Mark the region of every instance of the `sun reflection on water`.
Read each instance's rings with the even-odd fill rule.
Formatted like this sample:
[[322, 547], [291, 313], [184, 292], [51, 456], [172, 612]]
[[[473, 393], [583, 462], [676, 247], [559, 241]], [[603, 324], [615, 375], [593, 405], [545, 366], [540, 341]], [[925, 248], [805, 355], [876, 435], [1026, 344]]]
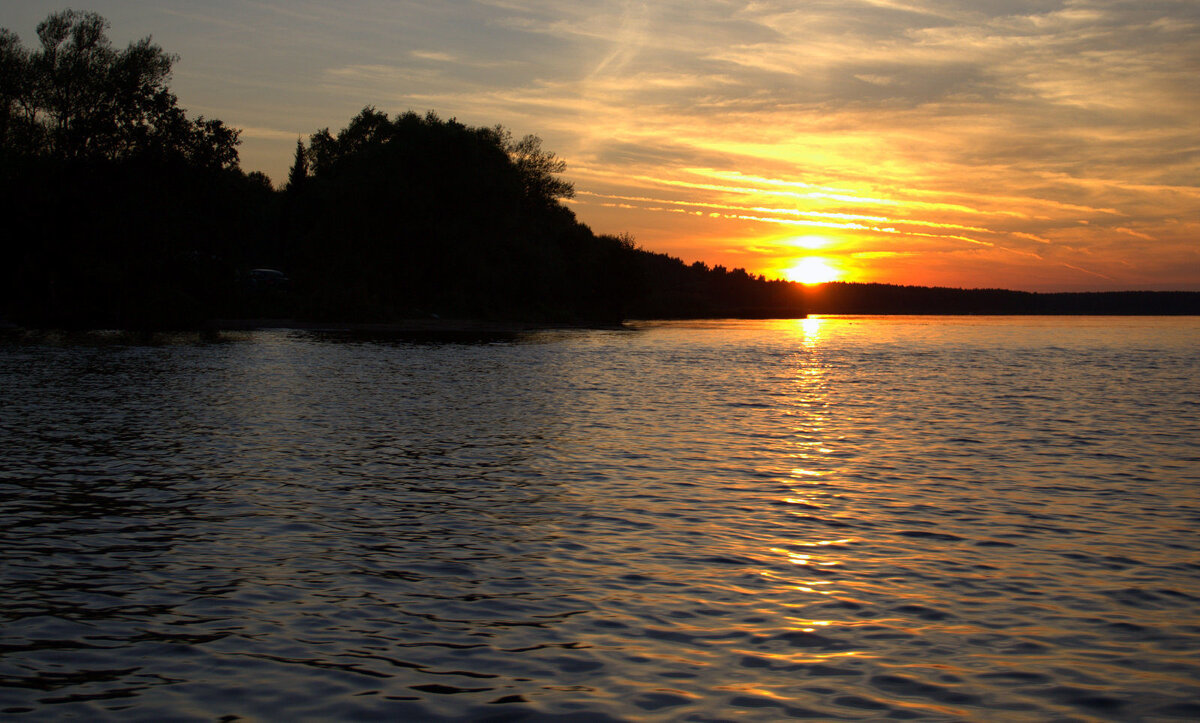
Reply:
[[[859, 604], [849, 600], [858, 596], [845, 589], [846, 578], [842, 568], [850, 561], [847, 546], [856, 541], [850, 537], [807, 536], [805, 532], [816, 533], [813, 522], [834, 520], [840, 493], [836, 485], [837, 460], [833, 457], [837, 441], [830, 435], [834, 425], [830, 371], [824, 359], [830, 319], [815, 316], [787, 323], [795, 344], [786, 373], [791, 396], [787, 417], [790, 423], [789, 461], [783, 493], [777, 498], [794, 520], [799, 534], [766, 546], [766, 554], [778, 562], [761, 575], [777, 587], [791, 613], [785, 617], [792, 634], [805, 636], [795, 642], [809, 649], [791, 660], [861, 656], [863, 651], [835, 643], [841, 636], [839, 630], [855, 624], [852, 612]], [[847, 617], [825, 617], [831, 607], [846, 611]], [[828, 649], [815, 656], [817, 649], [828, 646], [837, 650]]]
[[805, 349], [811, 349], [816, 347], [821, 337], [821, 328], [826, 320], [819, 316], [809, 316], [805, 318], [796, 320], [795, 323], [799, 328], [802, 340], [802, 344]]

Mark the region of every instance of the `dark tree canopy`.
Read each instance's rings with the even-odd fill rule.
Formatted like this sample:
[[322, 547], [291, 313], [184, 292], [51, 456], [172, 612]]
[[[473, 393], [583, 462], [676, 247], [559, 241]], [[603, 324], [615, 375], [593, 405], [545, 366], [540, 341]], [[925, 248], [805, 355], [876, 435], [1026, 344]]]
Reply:
[[294, 175], [308, 163], [313, 171], [299, 191], [292, 194], [286, 226], [292, 234], [290, 266], [309, 315], [376, 319], [435, 314], [442, 316], [614, 322], [626, 317], [776, 315], [797, 314], [797, 285], [752, 277], [744, 271], [684, 265], [680, 260], [638, 249], [631, 238], [595, 235], [560, 201], [573, 195], [573, 185], [559, 176], [567, 165], [531, 134], [516, 140], [503, 126], [475, 127], [409, 111], [394, 118], [368, 106], [336, 134], [325, 128], [311, 136], [308, 148], [298, 147]]
[[563, 204], [575, 191], [561, 176], [567, 165], [531, 134], [516, 140], [503, 126], [475, 127], [411, 111], [392, 117], [368, 105], [336, 134], [326, 128], [297, 143], [295, 158], [283, 191], [276, 192], [265, 175], [238, 170], [238, 132], [217, 120], [188, 117], [167, 85], [174, 58], [146, 38], [118, 51], [106, 37], [107, 23], [97, 14], [67, 11], [51, 15], [38, 26], [38, 48], [28, 49], [8, 30], [0, 30], [0, 194], [7, 201], [6, 237], [0, 240], [0, 317], [35, 326], [190, 327], [212, 319], [274, 316], [382, 322], [421, 317], [608, 323], [628, 317], [760, 314], [794, 308], [794, 285], [751, 278], [745, 271], [693, 266], [636, 248], [631, 238], [596, 235]]
[[188, 325], [237, 307], [236, 270], [270, 229], [271, 188], [264, 176], [245, 176], [238, 167], [238, 132], [216, 119], [189, 118], [167, 86], [174, 58], [146, 38], [116, 50], [106, 35], [107, 21], [93, 13], [66, 11], [51, 15], [37, 27], [37, 48], [26, 49], [13, 32], [0, 29], [0, 195], [5, 201], [5, 232], [0, 239], [0, 316], [35, 325], [153, 327]]
[[541, 146], [542, 140], [534, 135], [527, 135], [518, 141], [513, 141], [509, 132], [501, 126], [496, 126], [495, 131], [502, 141], [505, 149], [510, 155], [522, 178], [524, 190], [527, 196], [544, 199], [548, 201], [575, 197], [573, 184], [555, 176], [565, 171], [566, 163], [552, 152], [544, 151]]
[[67, 11], [51, 15], [38, 26], [38, 48], [26, 49], [14, 33], [0, 28], [0, 197], [5, 201], [4, 234], [0, 234], [0, 318], [31, 326], [152, 328], [205, 326], [214, 319], [295, 318], [387, 323], [427, 317], [612, 324], [626, 318], [760, 317], [820, 313], [1122, 313], [1197, 313], [1200, 294], [1043, 295], [854, 284], [800, 285], [642, 250], [628, 236], [595, 235], [564, 203], [575, 191], [561, 176], [567, 165], [531, 134], [516, 140], [504, 126], [478, 127], [411, 111], [392, 117], [368, 105], [337, 133], [324, 129], [297, 141], [292, 171], [279, 192], [262, 173], [244, 174], [237, 166], [238, 132], [217, 120], [188, 118], [167, 86], [174, 58], [146, 38], [117, 51], [106, 36], [107, 23], [97, 14]]
[[9, 153], [75, 160], [118, 160], [142, 157], [183, 160], [191, 164], [215, 168], [237, 167], [238, 132], [217, 120], [189, 119], [167, 86], [175, 59], [146, 37], [120, 50], [114, 49], [106, 34], [108, 22], [95, 13], [68, 10], [51, 15], [36, 27], [40, 47], [27, 51], [13, 32], [0, 29], [0, 78], [4, 79], [0, 99], [0, 142]]
[[410, 111], [393, 117], [367, 106], [337, 133], [324, 129], [310, 136], [308, 148], [298, 147], [294, 175], [307, 164], [310, 173], [300, 189], [290, 182], [290, 215], [285, 224], [293, 238], [290, 263], [300, 292], [310, 303], [313, 315], [371, 318], [423, 315], [558, 319], [609, 319], [619, 315], [621, 244], [594, 235], [558, 200], [571, 194], [571, 184], [556, 177], [566, 165], [541, 148], [541, 140], [529, 135], [516, 144], [502, 127], [469, 127], [454, 119], [443, 120], [432, 112], [421, 115]]
[[16, 140], [25, 135], [26, 125], [24, 118], [27, 109], [21, 104], [31, 96], [27, 88], [31, 79], [27, 71], [29, 53], [21, 46], [18, 36], [7, 29], [0, 28], [0, 141], [7, 146], [11, 139]]
[[472, 142], [491, 151], [498, 151], [508, 156], [510, 169], [519, 175], [521, 193], [526, 199], [541, 204], [554, 204], [558, 199], [574, 197], [574, 189], [571, 183], [558, 177], [566, 168], [566, 162], [542, 148], [542, 140], [535, 135], [527, 135], [515, 141], [510, 131], [499, 125], [489, 128], [470, 128], [454, 120], [443, 121], [432, 110], [423, 116], [410, 111], [391, 120], [387, 114], [368, 106], [352, 119], [348, 125], [335, 135], [327, 128], [311, 135], [306, 159], [316, 176], [335, 173], [337, 165], [390, 146], [394, 147], [413, 142], [423, 128], [436, 134], [440, 129], [450, 133], [473, 138]]
[[289, 172], [286, 188], [292, 191], [298, 190], [307, 180], [309, 175], [308, 154], [301, 139], [297, 139], [297, 143], [294, 158], [293, 164]]

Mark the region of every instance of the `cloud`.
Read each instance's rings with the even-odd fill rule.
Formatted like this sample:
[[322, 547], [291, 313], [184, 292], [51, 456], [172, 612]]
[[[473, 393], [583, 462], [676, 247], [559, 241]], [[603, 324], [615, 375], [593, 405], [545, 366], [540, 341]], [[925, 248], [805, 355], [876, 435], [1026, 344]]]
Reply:
[[[568, 174], [581, 192], [572, 209], [600, 232], [631, 231], [644, 245], [718, 263], [727, 249], [760, 249], [802, 228], [817, 229], [869, 279], [960, 284], [1025, 282], [1140, 283], [1157, 278], [1189, 281], [1199, 289], [1200, 166], [1200, 4], [1190, 0], [714, 0], [483, 0], [431, 3], [414, 0], [351, 0], [335, 5], [308, 0], [176, 8], [145, 0], [113, 0], [106, 10], [119, 43], [153, 20], [155, 40], [182, 56], [174, 85], [184, 106], [233, 122], [243, 120], [243, 159], [278, 156], [268, 173], [285, 173], [295, 132], [342, 126], [367, 103], [389, 112], [433, 109], [471, 124], [503, 123], [518, 133], [538, 133], [568, 164]], [[57, 4], [37, 0], [6, 12], [22, 20], [22, 36]], [[752, 264], [754, 253], [743, 252], [738, 264]]]
[[244, 141], [248, 139], [281, 140], [294, 141], [298, 138], [304, 137], [307, 133], [294, 130], [284, 130], [241, 125], [238, 127], [241, 132], [239, 137]]
[[426, 60], [441, 63], [450, 63], [456, 61], [456, 56], [443, 52], [423, 50], [412, 50], [409, 55], [418, 60]]

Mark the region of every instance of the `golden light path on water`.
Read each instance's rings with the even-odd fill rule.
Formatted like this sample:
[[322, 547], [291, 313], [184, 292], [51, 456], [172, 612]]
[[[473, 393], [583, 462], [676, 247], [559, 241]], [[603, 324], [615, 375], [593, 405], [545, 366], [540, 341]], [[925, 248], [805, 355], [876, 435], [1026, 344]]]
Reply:
[[[1094, 555], [1084, 540], [1053, 542], [1046, 548], [1009, 541], [1038, 533], [1043, 516], [1029, 513], [1041, 503], [1054, 510], [1050, 530], [1075, 525], [1073, 534], [1106, 534], [1105, 527], [1078, 520], [1079, 503], [1048, 503], [1018, 479], [1025, 474], [1039, 479], [1049, 471], [1032, 467], [1007, 480], [1010, 465], [978, 459], [961, 466], [953, 458], [976, 456], [969, 448], [991, 423], [953, 406], [935, 386], [944, 367], [916, 371], [915, 382], [866, 369], [848, 378], [846, 360], [834, 360], [825, 344], [842, 345], [848, 333], [870, 349], [887, 348], [895, 338], [870, 338], [868, 321], [814, 317], [776, 325], [779, 331], [796, 342], [786, 419], [794, 435], [785, 491], [775, 501], [800, 527], [827, 526], [860, 532], [825, 537], [785, 535], [730, 550], [729, 555], [774, 562], [758, 572], [767, 586], [760, 608], [764, 625], [772, 616], [789, 628], [793, 650], [768, 653], [750, 648], [738, 650], [745, 664], [773, 667], [817, 666], [821, 672], [848, 671], [873, 659], [883, 669], [872, 677], [874, 687], [898, 695], [889, 702], [922, 717], [956, 717], [981, 700], [955, 688], [972, 677], [1050, 682], [1051, 674], [1033, 671], [1065, 662], [1056, 646], [1066, 639], [1083, 640], [1073, 608], [1096, 609], [1084, 590], [1112, 585], [1106, 575], [1074, 570], [1069, 559]], [[1155, 613], [1153, 604], [1128, 616], [1119, 615], [1103, 623], [1118, 630], [1169, 625], [1170, 615]], [[1119, 705], [1099, 687], [1074, 687], [1067, 682], [1050, 695], [1102, 707]], [[785, 705], [790, 693], [759, 684], [738, 689]], [[924, 413], [905, 409], [895, 390], [923, 390], [915, 404], [933, 407]], [[860, 397], [882, 391], [896, 407], [884, 409]], [[1060, 485], [1089, 494], [1050, 471], [1046, 490]], [[1108, 554], [1118, 568], [1128, 562], [1118, 541]], [[1080, 678], [1114, 674], [1107, 663], [1098, 663]], [[979, 490], [970, 479], [982, 476], [1000, 484]], [[913, 647], [913, 658], [901, 663], [896, 648]], [[1021, 705], [997, 704], [1019, 719]], [[873, 383], [884, 375], [892, 389], [876, 390]], [[872, 709], [871, 699], [842, 702]], [[830, 643], [838, 638], [858, 641], [849, 647]], [[1171, 556], [1161, 551], [1148, 554], [1165, 563]], [[965, 399], [973, 393], [964, 388], [949, 395]], [[972, 649], [976, 645], [995, 646], [991, 652]], [[920, 338], [924, 332], [919, 325], [908, 329]], [[885, 352], [882, 366], [895, 363]], [[1074, 574], [1087, 579], [1079, 589]], [[919, 703], [908, 696], [933, 698]], [[951, 355], [943, 363], [961, 363]]]
[[[819, 511], [824, 508], [823, 498], [826, 493], [816, 487], [824, 476], [823, 472], [800, 466], [789, 471], [794, 480], [793, 495], [782, 498], [782, 503], [804, 509]], [[770, 548], [769, 552], [781, 555], [792, 565], [831, 569], [845, 563], [834, 559], [825, 559], [819, 555], [820, 548], [853, 543], [853, 538], [792, 541], [793, 547], [815, 548], [814, 552], [798, 552], [794, 549]], [[823, 386], [822, 373], [818, 367], [797, 368], [797, 381], [804, 394], [798, 394], [797, 402], [806, 405], [819, 405]], [[797, 451], [793, 456], [796, 462], [803, 465], [815, 458], [831, 452], [820, 439], [823, 429], [819, 417], [815, 417], [801, 428], [806, 435], [811, 435], [818, 440], [806, 444], [812, 451]], [[812, 352], [819, 345], [821, 327], [825, 320], [817, 315], [793, 322], [798, 329], [801, 348]], [[806, 594], [819, 595], [833, 595], [833, 581], [825, 579], [810, 579], [791, 586], [795, 591]], [[820, 629], [842, 625], [843, 621], [798, 618], [790, 621], [802, 633], [813, 633]], [[860, 656], [862, 651], [846, 651], [815, 656], [814, 660]], [[789, 584], [770, 572], [764, 572], [764, 577]], [[814, 278], [813, 283], [821, 282]]]
[[601, 720], [718, 718], [732, 720], [1194, 720], [1200, 715], [1198, 490], [1195, 461], [1197, 409], [1180, 384], [1196, 376], [1200, 325], [1191, 318], [813, 317], [800, 320], [635, 322], [623, 329], [565, 329], [524, 334], [438, 337], [271, 331], [157, 344], [108, 338], [14, 343], [0, 359], [0, 380], [19, 419], [0, 440], [9, 525], [0, 529], [0, 609], [22, 617], [0, 631], [1, 709], [44, 717], [173, 719], [189, 711], [241, 718], [431, 720], [571, 716]]

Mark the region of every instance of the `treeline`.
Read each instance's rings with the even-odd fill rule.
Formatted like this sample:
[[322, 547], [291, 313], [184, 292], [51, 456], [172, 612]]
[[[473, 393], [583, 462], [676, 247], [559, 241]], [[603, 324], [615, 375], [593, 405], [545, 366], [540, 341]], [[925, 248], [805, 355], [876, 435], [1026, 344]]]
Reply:
[[593, 235], [559, 200], [573, 194], [572, 186], [556, 177], [564, 165], [532, 135], [515, 142], [503, 128], [474, 128], [430, 114], [405, 113], [393, 119], [368, 107], [336, 135], [325, 129], [311, 136], [308, 146], [299, 143], [280, 214], [285, 229], [275, 254], [262, 260], [288, 270], [297, 293], [295, 312], [308, 317], [384, 321], [416, 316], [524, 319], [571, 321], [619, 320], [633, 291], [634, 248], [619, 239]]
[[1200, 313], [1195, 294], [1036, 294], [839, 283], [810, 287], [648, 252], [625, 236], [595, 235], [564, 203], [575, 191], [561, 176], [566, 165], [531, 135], [516, 139], [502, 127], [473, 127], [429, 113], [389, 116], [368, 106], [337, 133], [325, 128], [298, 142], [290, 176], [279, 190], [263, 174], [238, 168], [239, 132], [216, 120], [188, 116], [167, 86], [174, 58], [146, 39], [116, 50], [106, 36], [107, 23], [97, 14], [68, 11], [51, 15], [37, 27], [38, 45], [28, 50], [14, 33], [0, 28], [0, 198], [4, 198], [0, 277], [0, 319], [27, 326], [145, 328], [202, 327], [216, 320], [273, 317], [356, 322], [390, 322], [429, 317], [612, 324], [626, 318], [765, 317], [823, 313]]
[[834, 282], [805, 288], [802, 302], [809, 313], [820, 314], [960, 314], [1023, 315], [1030, 314], [1053, 315], [1200, 315], [1200, 292], [1163, 292], [1141, 291], [1060, 293], [1040, 293], [993, 289], [968, 289], [891, 285], [887, 284]]
[[12, 31], [0, 29], [0, 195], [3, 199], [3, 262], [0, 266], [0, 317], [31, 326], [196, 326], [212, 313], [237, 308], [240, 292], [235, 271], [249, 262], [264, 232], [272, 226], [273, 190], [263, 174], [244, 174], [238, 167], [238, 132], [217, 120], [188, 117], [166, 85], [174, 58], [146, 39], [115, 50], [105, 34], [107, 23], [97, 14], [68, 11], [51, 15], [37, 27], [38, 46], [27, 50]]
[[97, 14], [68, 11], [51, 15], [37, 28], [38, 46], [27, 50], [12, 31], [0, 30], [0, 191], [5, 199], [4, 265], [0, 273], [0, 316], [23, 325], [107, 327], [201, 326], [212, 320], [269, 316], [378, 322], [431, 317], [597, 323], [632, 317], [796, 313], [796, 287], [642, 251], [629, 238], [593, 234], [562, 202], [573, 195], [573, 186], [559, 177], [565, 165], [534, 136], [515, 139], [503, 127], [481, 128], [410, 112], [394, 117], [367, 107], [337, 133], [324, 129], [297, 143], [295, 163], [283, 188], [276, 191], [265, 176], [238, 168], [238, 132], [215, 120], [188, 117], [166, 85], [174, 58], [146, 39], [116, 50], [105, 35], [107, 23]]

